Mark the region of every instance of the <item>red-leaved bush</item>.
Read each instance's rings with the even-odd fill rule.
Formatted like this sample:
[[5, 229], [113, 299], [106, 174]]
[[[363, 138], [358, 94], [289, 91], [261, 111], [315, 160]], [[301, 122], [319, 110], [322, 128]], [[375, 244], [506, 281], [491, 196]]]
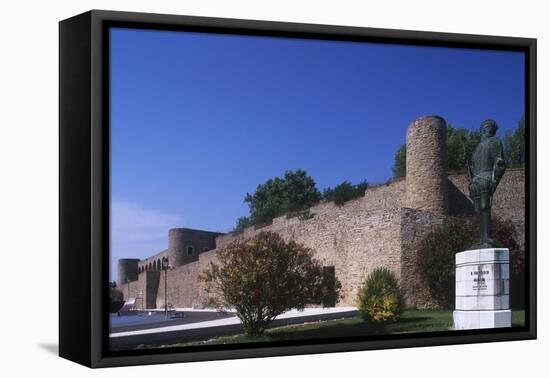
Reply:
[[[291, 309], [303, 309], [307, 304], [320, 301], [319, 293], [323, 293], [323, 270], [321, 264], [313, 258], [312, 250], [293, 241], [287, 242], [275, 232], [261, 232], [251, 239], [234, 241], [222, 250], [219, 255], [219, 263], [211, 263], [210, 267], [200, 277], [206, 284], [209, 297], [209, 304], [221, 310], [234, 308], [247, 334], [252, 337], [260, 336], [275, 317]], [[340, 284], [336, 282], [330, 295], [339, 297]]]

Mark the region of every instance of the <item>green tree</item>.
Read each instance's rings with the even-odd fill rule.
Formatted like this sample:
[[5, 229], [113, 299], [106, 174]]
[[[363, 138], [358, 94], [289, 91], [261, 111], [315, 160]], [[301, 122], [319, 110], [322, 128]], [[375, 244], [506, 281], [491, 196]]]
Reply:
[[518, 123], [517, 128], [513, 132], [509, 131], [506, 132], [503, 137], [503, 141], [505, 156], [508, 160], [509, 165], [512, 167], [520, 167], [524, 165], [525, 161], [525, 119], [522, 117]]
[[238, 232], [243, 230], [251, 225], [251, 221], [249, 217], [244, 216], [238, 218], [234, 229], [233, 228], [233, 232]]
[[[235, 308], [237, 316], [242, 322], [245, 332], [251, 337], [260, 336], [275, 317], [290, 309], [303, 309], [307, 304], [318, 300], [324, 280], [322, 265], [313, 256], [312, 250], [293, 241], [286, 242], [275, 232], [261, 232], [250, 240], [236, 240], [223, 249], [219, 256], [219, 263], [211, 263], [209, 268], [200, 277], [206, 284], [206, 289], [209, 296], [209, 304], [223, 311], [229, 308]], [[340, 287], [338, 282], [335, 291]], [[335, 296], [340, 296], [338, 291]]]
[[473, 131], [463, 128], [455, 128], [449, 124], [447, 128], [447, 148], [448, 170], [450, 172], [463, 172], [465, 168], [464, 159], [464, 155], [465, 151], [469, 156], [480, 141], [480, 133], [477, 131]]
[[323, 191], [323, 198], [327, 201], [333, 201], [336, 205], [341, 206], [346, 202], [353, 199], [364, 196], [366, 190], [368, 186], [367, 180], [364, 180], [358, 184], [352, 184], [347, 181], [345, 181], [338, 185], [333, 189], [329, 187]]
[[406, 144], [402, 144], [398, 149], [395, 154], [394, 160], [394, 164], [392, 168], [393, 174], [395, 178], [404, 177], [405, 177], [406, 173]]
[[257, 224], [270, 221], [274, 218], [288, 212], [298, 211], [306, 209], [317, 203], [321, 200], [321, 195], [313, 178], [308, 175], [304, 170], [297, 170], [295, 171], [286, 171], [283, 178], [275, 177], [258, 186], [254, 194], [247, 193], [244, 201], [249, 204], [250, 214], [250, 224]]

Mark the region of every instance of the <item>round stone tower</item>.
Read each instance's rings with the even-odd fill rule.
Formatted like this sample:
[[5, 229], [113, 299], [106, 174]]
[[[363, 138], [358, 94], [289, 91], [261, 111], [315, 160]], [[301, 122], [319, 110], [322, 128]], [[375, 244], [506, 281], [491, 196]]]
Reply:
[[169, 230], [169, 239], [168, 256], [170, 265], [175, 266], [179, 266], [187, 263], [187, 254], [186, 249], [188, 242], [189, 237], [187, 229], [181, 228], [174, 228]]
[[410, 124], [407, 130], [406, 145], [406, 207], [433, 211], [440, 213], [448, 213], [448, 181], [447, 168], [446, 121], [439, 116], [431, 115], [419, 118]]
[[132, 259], [126, 258], [128, 259], [118, 259], [118, 272], [117, 285], [120, 286], [125, 284], [129, 281], [136, 281], [138, 278], [138, 265], [139, 259]]
[[169, 238], [168, 252], [169, 264], [174, 267], [184, 265], [198, 260], [199, 254], [216, 248], [216, 238], [222, 234], [215, 232], [206, 231], [186, 228], [174, 228], [168, 230], [168, 240]]

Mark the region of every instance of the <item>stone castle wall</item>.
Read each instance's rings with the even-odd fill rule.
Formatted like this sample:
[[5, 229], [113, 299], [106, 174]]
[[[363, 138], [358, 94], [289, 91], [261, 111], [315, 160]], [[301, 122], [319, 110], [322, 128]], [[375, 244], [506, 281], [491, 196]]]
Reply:
[[156, 303], [159, 290], [159, 285], [160, 271], [144, 271], [139, 273], [137, 280], [118, 286], [118, 288], [122, 291], [124, 299], [132, 298], [136, 298], [136, 302], [135, 307], [138, 309], [145, 309], [156, 308]]
[[161, 266], [162, 262], [162, 258], [168, 256], [168, 250], [164, 250], [154, 255], [140, 261], [139, 260], [138, 266], [138, 270], [140, 273], [146, 270], [159, 270]]
[[[525, 174], [523, 169], [507, 169], [501, 181], [494, 194], [492, 211], [494, 215], [498, 216], [504, 219], [521, 220], [525, 220]], [[453, 188], [450, 191], [450, 205], [451, 214], [473, 214], [473, 207], [471, 202], [468, 197], [468, 185], [466, 176], [462, 174], [449, 175], [449, 180]]]
[[222, 237], [223, 242], [219, 248], [223, 248], [228, 243], [239, 238], [249, 238], [262, 231], [276, 232], [286, 240], [292, 239], [314, 250], [315, 256], [323, 266], [334, 266], [336, 275], [342, 284], [342, 291], [343, 297], [340, 305], [351, 306], [355, 305], [356, 292], [368, 273], [378, 266], [386, 266], [399, 274], [401, 267], [399, 248], [400, 226], [400, 209], [395, 208], [387, 209], [364, 210], [364, 198], [346, 202], [341, 208], [332, 203], [324, 204], [312, 208], [313, 218], [301, 221], [297, 218], [287, 219], [283, 217], [276, 218], [271, 225], [259, 229], [249, 228], [241, 235]]
[[[432, 306], [426, 289], [417, 284], [419, 280], [416, 270], [416, 248], [421, 238], [442, 222], [445, 215], [424, 210], [399, 207], [382, 209], [370, 202], [367, 189], [367, 196], [348, 202], [340, 208], [332, 203], [320, 205], [310, 210], [315, 214], [314, 218], [305, 221], [287, 220], [283, 217], [275, 219], [272, 225], [256, 230], [249, 228], [240, 236], [224, 235], [222, 247], [239, 238], [250, 238], [262, 230], [277, 232], [287, 240], [291, 238], [313, 249], [316, 257], [325, 266], [334, 266], [336, 274], [342, 284], [343, 299], [337, 305], [344, 306], [355, 306], [357, 294], [367, 275], [377, 267], [386, 267], [393, 271], [400, 280], [409, 306], [423, 308]], [[387, 193], [391, 191], [391, 184], [383, 188]]]
[[[198, 260], [190, 263], [169, 269], [167, 275], [168, 290], [167, 297], [168, 304], [178, 307], [196, 307], [200, 305], [199, 275], [202, 271], [199, 270], [199, 265]], [[165, 271], [161, 271], [158, 293], [156, 300], [156, 308], [163, 308], [165, 301]]]
[[[399, 179], [392, 182], [367, 189], [364, 197], [349, 201], [340, 207], [332, 203], [320, 203], [310, 209], [311, 219], [301, 220], [297, 217], [280, 216], [274, 219], [272, 223], [261, 228], [249, 227], [241, 233], [221, 235], [216, 238], [216, 249], [198, 254], [196, 261], [174, 267], [168, 271], [168, 303], [178, 307], [202, 307], [206, 297], [203, 284], [198, 277], [216, 258], [217, 253], [229, 243], [239, 238], [250, 238], [262, 231], [276, 232], [287, 240], [292, 239], [313, 249], [316, 257], [325, 266], [334, 266], [336, 275], [342, 283], [343, 297], [338, 306], [354, 306], [357, 292], [369, 272], [378, 267], [384, 266], [392, 270], [400, 280], [410, 306], [424, 309], [431, 306], [427, 290], [420, 285], [416, 268], [416, 246], [423, 236], [443, 221], [445, 215], [437, 212], [403, 207], [406, 200], [404, 193], [405, 180]], [[522, 226], [524, 218], [524, 172], [520, 169], [507, 171], [495, 195], [493, 206], [495, 215], [514, 220]], [[139, 273], [139, 279], [130, 283], [130, 297], [136, 297], [141, 291], [147, 298], [142, 299], [147, 308], [160, 308], [164, 306], [164, 272], [153, 272], [145, 271]], [[449, 175], [449, 210], [452, 215], [471, 214], [473, 209], [467, 197], [467, 182], [463, 175]], [[119, 286], [127, 298], [127, 284]], [[154, 257], [165, 255], [165, 250]], [[156, 287], [156, 295], [150, 293]], [[520, 238], [524, 234], [520, 228]]]
[[[262, 231], [276, 232], [287, 240], [292, 239], [312, 249], [323, 266], [334, 267], [336, 276], [342, 285], [342, 298], [337, 305], [355, 306], [358, 291], [368, 274], [377, 267], [386, 267], [393, 271], [404, 289], [408, 305], [418, 308], [433, 307], [427, 289], [421, 285], [416, 266], [416, 253], [419, 241], [442, 222], [446, 216], [473, 215], [473, 205], [469, 198], [467, 181], [464, 174], [447, 175], [446, 124], [442, 118], [435, 116], [425, 116], [411, 123], [407, 130], [406, 178], [393, 180], [367, 189], [364, 196], [347, 202], [341, 206], [326, 201], [309, 208], [309, 217], [301, 217], [297, 214], [288, 214], [276, 218], [266, 225], [249, 227], [238, 233], [222, 234], [205, 231], [180, 228], [169, 230], [168, 249], [141, 261], [123, 258], [119, 262], [120, 287], [126, 299], [129, 290], [125, 283], [130, 276], [130, 297], [140, 296], [143, 308], [163, 307], [166, 293], [170, 304], [176, 307], [202, 307], [206, 300], [204, 283], [198, 278], [226, 245], [240, 238], [250, 238]], [[525, 217], [525, 176], [522, 168], [506, 172], [494, 196], [493, 214], [513, 221], [523, 245]], [[168, 288], [166, 292], [161, 262], [163, 257], [168, 257], [172, 268], [168, 270]]]

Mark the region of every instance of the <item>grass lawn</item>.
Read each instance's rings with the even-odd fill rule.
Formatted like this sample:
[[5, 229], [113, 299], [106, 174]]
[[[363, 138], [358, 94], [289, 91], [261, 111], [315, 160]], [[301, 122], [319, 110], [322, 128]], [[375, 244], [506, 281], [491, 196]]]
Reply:
[[[268, 329], [261, 337], [252, 339], [241, 333], [236, 335], [219, 337], [208, 340], [177, 344], [171, 346], [209, 345], [290, 340], [299, 340], [366, 335], [396, 334], [403, 333], [445, 331], [450, 330], [453, 322], [451, 310], [406, 310], [397, 322], [379, 327], [375, 327], [364, 322], [360, 316], [349, 318], [275, 327]], [[513, 311], [512, 316], [513, 326], [524, 326], [524, 311]]]

